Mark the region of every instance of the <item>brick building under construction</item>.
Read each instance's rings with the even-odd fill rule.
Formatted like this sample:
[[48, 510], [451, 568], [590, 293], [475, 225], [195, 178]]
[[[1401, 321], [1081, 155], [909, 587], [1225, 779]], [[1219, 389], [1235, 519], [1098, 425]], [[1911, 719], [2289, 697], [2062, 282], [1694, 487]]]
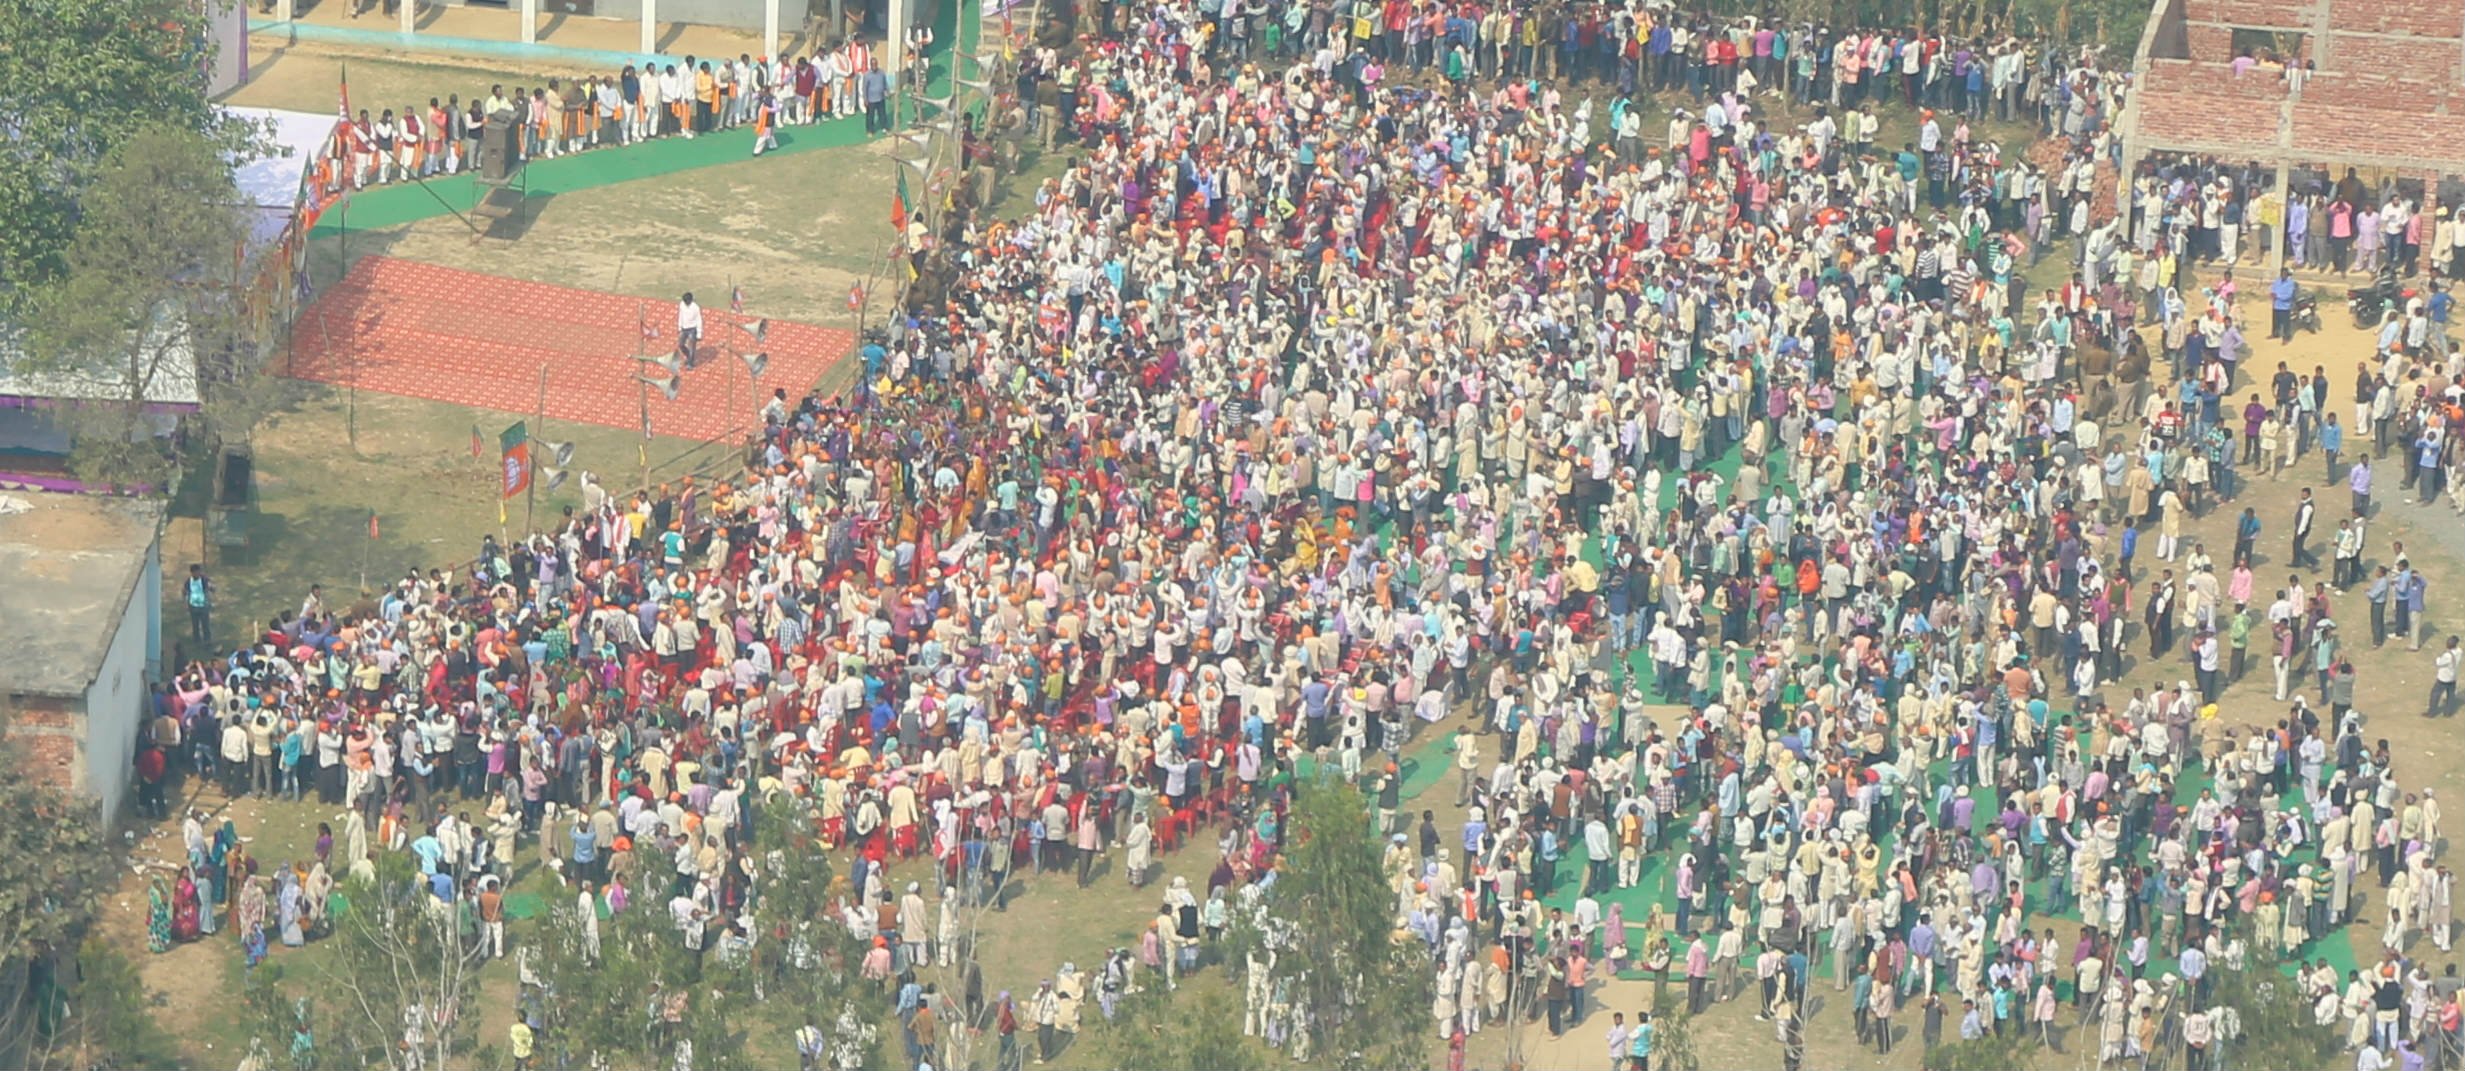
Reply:
[[2136, 52], [2137, 85], [2121, 118], [2125, 176], [2150, 155], [2206, 156], [2227, 164], [2253, 163], [2277, 173], [2277, 189], [2303, 192], [2342, 178], [2350, 167], [2369, 187], [2397, 191], [2423, 205], [2465, 206], [2465, 3], [2398, 0], [2157, 0]]

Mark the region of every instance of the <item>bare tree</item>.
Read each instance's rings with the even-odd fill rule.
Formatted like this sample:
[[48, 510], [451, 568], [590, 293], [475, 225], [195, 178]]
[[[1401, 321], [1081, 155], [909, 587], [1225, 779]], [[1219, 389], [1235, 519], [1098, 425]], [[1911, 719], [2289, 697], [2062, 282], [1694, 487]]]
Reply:
[[381, 861], [378, 882], [354, 886], [348, 907], [333, 913], [332, 953], [309, 970], [301, 997], [286, 1001], [281, 967], [262, 965], [250, 984], [258, 991], [258, 1041], [270, 1051], [292, 1053], [292, 1062], [313, 1066], [355, 1066], [415, 1071], [463, 1066], [476, 1045], [478, 973], [488, 960], [480, 944], [460, 928], [457, 905], [438, 899], [404, 859], [390, 857]]

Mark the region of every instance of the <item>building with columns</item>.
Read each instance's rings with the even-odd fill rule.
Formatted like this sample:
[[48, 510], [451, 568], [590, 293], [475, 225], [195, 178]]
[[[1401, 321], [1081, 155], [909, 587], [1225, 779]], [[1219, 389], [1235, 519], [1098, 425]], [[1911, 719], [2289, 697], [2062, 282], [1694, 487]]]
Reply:
[[2277, 175], [2277, 189], [2302, 193], [2353, 173], [2371, 187], [2392, 186], [2425, 207], [2465, 203], [2465, 6], [2397, 0], [2156, 0], [2136, 54], [2137, 81], [2120, 121], [2126, 183], [2142, 160], [2169, 155], [2206, 157], [2228, 165], [2255, 164]]

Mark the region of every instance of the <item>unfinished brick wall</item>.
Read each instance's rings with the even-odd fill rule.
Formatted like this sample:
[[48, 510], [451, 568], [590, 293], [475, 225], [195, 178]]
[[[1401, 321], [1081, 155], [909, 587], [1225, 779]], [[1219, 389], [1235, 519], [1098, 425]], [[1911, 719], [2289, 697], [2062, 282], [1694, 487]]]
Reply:
[[85, 716], [80, 701], [50, 697], [22, 696], [13, 698], [4, 743], [15, 750], [23, 769], [34, 779], [68, 793], [83, 792], [86, 766], [82, 758]]
[[[2178, 0], [2189, 44], [2187, 60], [2143, 60], [2126, 147], [2133, 155], [2180, 150], [2271, 164], [2397, 168], [2426, 175], [2465, 174], [2465, 11], [2454, 4], [2422, 4], [2406, 0]], [[2269, 29], [2312, 35], [2324, 29], [2328, 39], [2310, 41], [2321, 62], [2297, 97], [2285, 80], [2262, 68], [2236, 79], [2230, 72], [2235, 28]]]
[[2187, 5], [2186, 16], [2193, 19], [2243, 26], [2266, 27], [2300, 27], [2308, 23], [2314, 10], [2314, 0], [2194, 0]]
[[2272, 148], [2277, 140], [2281, 107], [2287, 92], [2284, 83], [2256, 72], [2237, 78], [2225, 66], [2194, 61], [2156, 61], [2145, 67], [2139, 92], [2140, 135], [2157, 144], [2214, 144]]
[[2452, 66], [2460, 60], [2454, 49], [2460, 34], [2465, 32], [2465, 15], [2453, 4], [2405, 2], [2401, 0], [2336, 0], [2331, 15], [2332, 32], [2386, 34], [2408, 34], [2431, 38], [2445, 38], [2450, 50], [2443, 59]]

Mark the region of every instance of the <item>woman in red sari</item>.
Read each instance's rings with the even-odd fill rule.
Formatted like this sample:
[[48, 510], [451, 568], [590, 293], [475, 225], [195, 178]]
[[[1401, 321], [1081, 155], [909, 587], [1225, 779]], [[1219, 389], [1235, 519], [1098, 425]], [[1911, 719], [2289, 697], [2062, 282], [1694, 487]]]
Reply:
[[176, 883], [173, 899], [172, 935], [175, 942], [184, 943], [196, 940], [201, 934], [201, 905], [198, 888], [190, 873], [183, 872]]

